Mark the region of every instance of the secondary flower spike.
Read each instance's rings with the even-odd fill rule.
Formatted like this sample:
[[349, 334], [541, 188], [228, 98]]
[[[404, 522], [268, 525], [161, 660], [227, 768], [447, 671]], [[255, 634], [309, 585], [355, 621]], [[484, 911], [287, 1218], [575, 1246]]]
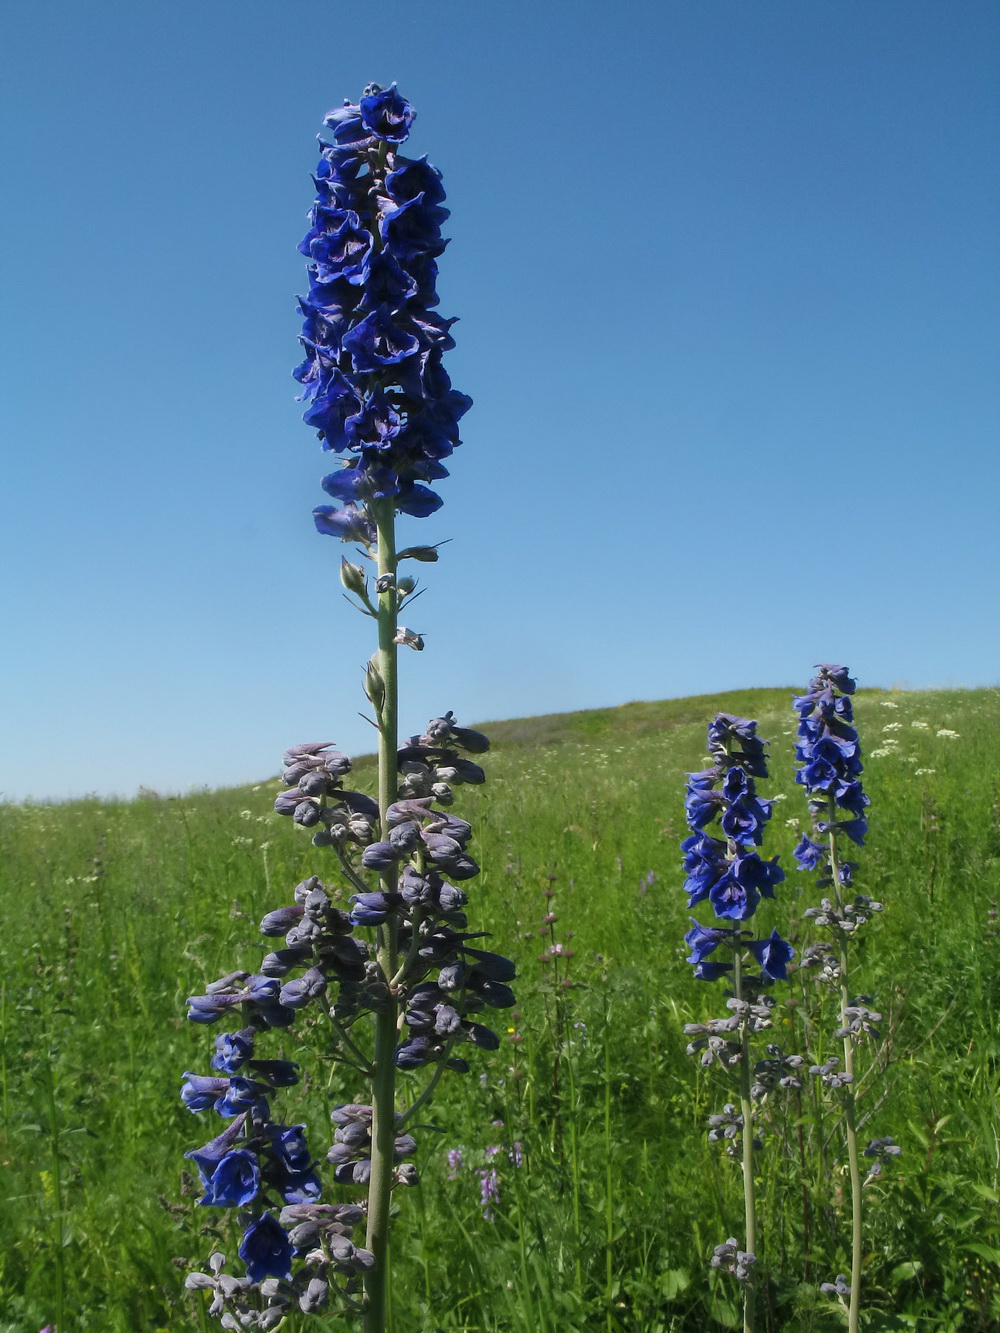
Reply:
[[856, 846], [864, 846], [869, 799], [862, 789], [862, 757], [852, 700], [856, 686], [845, 666], [821, 663], [805, 694], [791, 701], [798, 716], [796, 755], [800, 765], [795, 780], [805, 788], [813, 823], [812, 836], [804, 835], [793, 853], [801, 870], [818, 872], [817, 886], [830, 894], [802, 913], [814, 928], [827, 933], [827, 939], [812, 943], [803, 951], [802, 966], [821, 968], [819, 981], [839, 984], [839, 1026], [832, 1034], [843, 1041], [843, 1063], [834, 1055], [808, 1069], [836, 1100], [835, 1123], [844, 1129], [850, 1178], [852, 1226], [850, 1283], [840, 1274], [833, 1283], [821, 1284], [821, 1292], [837, 1295], [847, 1310], [849, 1333], [858, 1333], [861, 1321], [863, 1240], [863, 1191], [867, 1182], [882, 1173], [883, 1164], [901, 1151], [891, 1138], [872, 1139], [863, 1154], [875, 1158], [867, 1180], [863, 1179], [856, 1092], [858, 1047], [864, 1042], [878, 1039], [881, 1015], [869, 1008], [871, 996], [855, 994], [850, 943], [883, 905], [864, 894], [848, 895], [859, 866], [844, 856], [845, 839]]
[[372, 501], [392, 497], [396, 510], [420, 518], [440, 508], [441, 498], [427, 485], [449, 475], [443, 462], [460, 443], [458, 423], [472, 401], [452, 387], [441, 358], [454, 344], [450, 331], [453, 321], [436, 314], [437, 259], [447, 245], [440, 228], [449, 215], [439, 172], [424, 158], [407, 158], [399, 151], [413, 126], [414, 109], [395, 89], [372, 84], [357, 104], [348, 103], [326, 115], [330, 141], [321, 140], [321, 159], [315, 176], [316, 198], [309, 215], [310, 226], [299, 247], [308, 260], [309, 292], [300, 300], [305, 358], [295, 372], [308, 405], [303, 419], [319, 432], [324, 448], [345, 456], [345, 464], [324, 478], [323, 487], [342, 507], [323, 505], [313, 511], [318, 531], [352, 542], [374, 543], [374, 528], [365, 510]]
[[[745, 1249], [733, 1237], [716, 1247], [710, 1264], [733, 1275], [744, 1289], [744, 1331], [754, 1333], [754, 1290], [757, 1238], [753, 1153], [763, 1145], [755, 1135], [755, 1105], [779, 1090], [802, 1087], [796, 1072], [804, 1061], [772, 1044], [751, 1069], [751, 1038], [771, 1026], [770, 1010], [775, 1002], [765, 992], [777, 980], [784, 980], [795, 951], [775, 930], [761, 939], [743, 927], [755, 914], [762, 897], [774, 898], [774, 887], [785, 879], [777, 858], [765, 859], [759, 854], [773, 802], [758, 798], [755, 780], [768, 778], [765, 743], [757, 735], [757, 722], [720, 712], [707, 729], [712, 767], [689, 775], [685, 806], [691, 834], [681, 843], [689, 909], [707, 901], [722, 924], [704, 926], [694, 916], [684, 939], [691, 951], [687, 958], [699, 980], [731, 979], [727, 1017], [686, 1025], [684, 1033], [693, 1038], [687, 1053], [700, 1055], [702, 1066], [717, 1066], [737, 1085], [740, 1107], [727, 1102], [721, 1115], [709, 1116], [709, 1140], [723, 1145], [727, 1156], [742, 1162], [745, 1215]], [[746, 970], [755, 962], [760, 969], [756, 974]]]

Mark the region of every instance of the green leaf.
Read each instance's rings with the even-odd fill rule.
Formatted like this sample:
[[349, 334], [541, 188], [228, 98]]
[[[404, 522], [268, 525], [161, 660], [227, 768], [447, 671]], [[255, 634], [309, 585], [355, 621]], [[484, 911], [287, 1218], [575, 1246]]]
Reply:
[[892, 1285], [896, 1285], [913, 1277], [921, 1270], [923, 1264], [919, 1261], [909, 1261], [900, 1264], [894, 1267], [891, 1272], [890, 1279]]
[[1000, 1266], [1000, 1250], [980, 1242], [968, 1242], [963, 1248], [994, 1264]]

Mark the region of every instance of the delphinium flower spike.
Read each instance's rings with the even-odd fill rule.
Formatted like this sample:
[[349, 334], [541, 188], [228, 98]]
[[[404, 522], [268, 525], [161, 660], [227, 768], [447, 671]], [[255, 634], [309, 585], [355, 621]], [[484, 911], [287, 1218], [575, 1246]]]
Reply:
[[[835, 1295], [847, 1311], [850, 1333], [858, 1330], [861, 1305], [862, 1216], [862, 1181], [856, 1101], [855, 1049], [864, 1038], [877, 1037], [880, 1015], [869, 1008], [869, 996], [851, 995], [850, 942], [872, 916], [882, 910], [882, 904], [863, 894], [849, 894], [858, 865], [843, 855], [844, 842], [864, 846], [869, 799], [863, 791], [861, 750], [853, 715], [855, 683], [844, 666], [823, 663], [803, 696], [792, 700], [798, 719], [796, 754], [799, 765], [795, 781], [805, 788], [813, 821], [813, 837], [804, 834], [794, 853], [799, 869], [821, 872], [816, 887], [828, 889], [831, 895], [803, 913], [815, 927], [828, 932], [830, 937], [803, 950], [802, 965], [819, 967], [827, 980], [840, 981], [839, 1026], [833, 1036], [843, 1040], [843, 1066], [835, 1056], [809, 1070], [843, 1106], [852, 1199], [852, 1258], [850, 1283], [842, 1274], [820, 1288], [828, 1295]], [[891, 1138], [871, 1140], [863, 1154], [875, 1159], [868, 1178], [880, 1175], [883, 1162], [900, 1151]]]
[[[707, 729], [711, 768], [688, 776], [686, 811], [691, 834], [682, 843], [689, 909], [707, 901], [721, 924], [703, 925], [694, 918], [685, 938], [697, 978], [708, 981], [731, 976], [727, 1017], [686, 1025], [685, 1033], [693, 1038], [687, 1052], [700, 1055], [703, 1066], [717, 1065], [735, 1085], [739, 1106], [727, 1102], [722, 1113], [709, 1117], [709, 1140], [725, 1144], [726, 1154], [741, 1161], [745, 1214], [745, 1241], [742, 1249], [734, 1237], [717, 1246], [710, 1264], [733, 1275], [744, 1289], [744, 1333], [754, 1330], [754, 1274], [757, 1261], [757, 1228], [754, 1181], [754, 1151], [757, 1147], [754, 1106], [776, 1090], [802, 1087], [796, 1072], [804, 1061], [771, 1043], [765, 1056], [751, 1065], [752, 1038], [771, 1026], [770, 1010], [774, 1002], [767, 990], [775, 980], [784, 980], [794, 951], [776, 930], [761, 939], [742, 927], [755, 913], [762, 897], [773, 898], [774, 887], [785, 878], [776, 857], [765, 861], [759, 852], [772, 803], [757, 797], [756, 780], [768, 777], [764, 743], [757, 735], [756, 722], [720, 712]], [[711, 957], [722, 949], [725, 957]], [[748, 970], [755, 962], [760, 972]]]
[[[356, 545], [373, 570], [343, 559], [339, 576], [353, 605], [377, 622], [378, 646], [363, 677], [378, 733], [378, 799], [342, 786], [352, 761], [324, 741], [295, 746], [284, 754], [283, 791], [274, 808], [311, 832], [313, 844], [334, 857], [330, 887], [314, 876], [295, 887], [294, 903], [265, 915], [262, 934], [285, 939], [253, 973], [232, 972], [189, 1001], [191, 1019], [203, 1023], [239, 1014], [238, 1030], [217, 1037], [212, 1076], [186, 1075], [181, 1097], [193, 1112], [213, 1108], [231, 1125], [192, 1157], [206, 1186], [202, 1204], [238, 1209], [245, 1276], [229, 1276], [220, 1252], [187, 1285], [213, 1292], [210, 1310], [226, 1328], [276, 1328], [295, 1303], [306, 1314], [361, 1316], [365, 1333], [383, 1333], [387, 1323], [389, 1205], [393, 1187], [417, 1184], [410, 1123], [445, 1071], [468, 1072], [463, 1048], [496, 1049], [500, 1040], [475, 1017], [484, 1009], [512, 1007], [513, 963], [473, 944], [461, 884], [480, 873], [468, 850], [472, 827], [450, 811], [456, 785], [483, 783], [486, 774], [470, 757], [490, 748], [485, 735], [459, 725], [450, 711], [398, 744], [397, 648], [423, 649], [423, 636], [399, 623], [400, 611], [416, 594], [416, 579], [398, 572], [401, 561], [435, 562], [437, 546], [396, 547], [396, 513], [425, 518], [442, 504], [425, 483], [448, 475], [441, 462], [459, 443], [457, 424], [471, 401], [453, 389], [441, 362], [451, 323], [434, 312], [444, 193], [436, 168], [400, 153], [414, 119], [413, 107], [395, 89], [369, 85], [362, 98], [328, 114], [309, 230], [300, 248], [308, 259], [309, 291], [301, 300], [305, 360], [295, 373], [309, 403], [305, 416], [327, 448], [346, 459], [322, 484], [339, 505], [314, 510], [318, 530]], [[333, 1108], [334, 1142], [326, 1157], [336, 1183], [363, 1191], [357, 1203], [322, 1203], [323, 1173], [306, 1146], [305, 1125], [277, 1125], [270, 1119], [270, 1092], [297, 1082], [296, 1064], [254, 1058], [259, 1037], [310, 1020], [328, 1028], [332, 1059], [365, 1087], [367, 1099]], [[395, 1105], [398, 1071], [415, 1072], [420, 1082], [404, 1110]], [[365, 1223], [364, 1247], [352, 1241], [352, 1229]], [[349, 912], [334, 904], [346, 895]]]

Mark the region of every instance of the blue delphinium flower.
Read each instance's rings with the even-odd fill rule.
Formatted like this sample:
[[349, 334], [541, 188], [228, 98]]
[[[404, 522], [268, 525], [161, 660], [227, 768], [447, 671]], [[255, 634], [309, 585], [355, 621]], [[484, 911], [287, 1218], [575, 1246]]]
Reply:
[[[829, 889], [830, 896], [803, 913], [813, 926], [830, 933], [829, 939], [809, 945], [803, 952], [802, 965], [821, 968], [820, 981], [840, 982], [839, 1025], [834, 1034], [844, 1042], [843, 1069], [837, 1056], [812, 1065], [809, 1070], [839, 1100], [838, 1117], [845, 1129], [852, 1196], [852, 1267], [850, 1284], [839, 1274], [835, 1284], [823, 1284], [822, 1291], [837, 1295], [847, 1308], [850, 1333], [856, 1333], [860, 1318], [862, 1242], [862, 1181], [855, 1094], [855, 1050], [865, 1038], [877, 1038], [880, 1015], [868, 1008], [869, 996], [852, 996], [850, 977], [850, 940], [883, 905], [862, 894], [849, 895], [857, 865], [842, 855], [843, 838], [858, 847], [865, 845], [869, 799], [862, 788], [862, 754], [853, 712], [854, 681], [844, 666], [821, 664], [806, 693], [792, 700], [798, 718], [796, 755], [799, 765], [795, 780], [805, 788], [813, 823], [813, 837], [804, 835], [794, 853], [800, 869], [819, 872], [817, 887]], [[893, 1141], [872, 1140], [875, 1145]]]
[[[744, 1287], [746, 1327], [752, 1327], [756, 1228], [752, 1156], [755, 1146], [753, 1104], [778, 1088], [801, 1087], [795, 1072], [802, 1058], [785, 1055], [778, 1046], [768, 1046], [768, 1056], [750, 1069], [750, 1037], [770, 1026], [771, 997], [765, 993], [775, 980], [784, 980], [795, 950], [776, 931], [758, 940], [744, 926], [755, 914], [762, 897], [774, 898], [774, 888], [785, 879], [777, 857], [765, 860], [759, 851], [773, 804], [757, 796], [756, 780], [768, 776], [765, 744], [757, 735], [756, 722], [721, 712], [708, 727], [708, 745], [713, 767], [689, 775], [685, 806], [691, 834], [681, 843], [689, 908], [707, 901], [723, 925], [705, 925], [694, 919], [684, 938], [691, 951], [687, 958], [699, 980], [732, 979], [727, 1018], [686, 1025], [685, 1032], [694, 1039], [688, 1052], [700, 1054], [703, 1065], [715, 1064], [735, 1077], [739, 1090], [741, 1112], [728, 1103], [723, 1115], [709, 1117], [709, 1138], [724, 1145], [728, 1155], [742, 1159], [746, 1232], [745, 1251], [732, 1239], [717, 1247], [711, 1264], [733, 1274]], [[758, 975], [745, 970], [750, 958], [759, 965]]]
[[405, 158], [400, 152], [415, 118], [411, 105], [395, 90], [372, 85], [357, 105], [349, 103], [326, 116], [331, 141], [322, 143], [309, 229], [299, 248], [308, 260], [309, 291], [300, 301], [305, 359], [295, 372], [309, 405], [304, 420], [318, 431], [325, 449], [348, 456], [344, 466], [324, 478], [324, 489], [344, 507], [321, 506], [314, 511], [318, 530], [353, 541], [374, 542], [374, 531], [363, 515], [369, 501], [392, 497], [397, 510], [421, 518], [435, 511], [442, 501], [427, 484], [448, 476], [443, 462], [459, 444], [458, 423], [472, 401], [454, 389], [442, 364], [442, 354], [454, 345], [448, 320], [435, 313], [437, 259], [446, 247], [440, 228], [449, 215], [439, 172], [424, 159]]

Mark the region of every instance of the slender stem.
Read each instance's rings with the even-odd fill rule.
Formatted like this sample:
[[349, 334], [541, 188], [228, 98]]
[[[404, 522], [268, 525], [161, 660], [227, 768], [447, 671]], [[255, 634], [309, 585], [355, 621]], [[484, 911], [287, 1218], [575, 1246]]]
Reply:
[[408, 1122], [414, 1113], [430, 1099], [446, 1067], [446, 1059], [453, 1043], [452, 1039], [449, 1039], [444, 1052], [427, 1084], [418, 1096], [402, 1115], [400, 1127]]
[[[848, 1333], [858, 1333], [861, 1303], [860, 1297], [862, 1252], [862, 1183], [857, 1131], [856, 1103], [853, 1079], [855, 1074], [854, 1047], [852, 1036], [848, 1034], [843, 1038], [845, 1071], [853, 1080], [843, 1090], [843, 1097], [852, 1199], [852, 1240], [851, 1289], [848, 1305]], [[844, 905], [841, 893], [840, 869], [836, 841], [836, 810], [835, 799], [832, 795], [828, 797], [829, 846], [830, 864], [837, 909], [842, 909]], [[838, 929], [839, 960], [841, 975], [841, 1026], [845, 1028], [849, 1025], [846, 1011], [850, 1004], [848, 938], [846, 932]]]
[[410, 944], [404, 959], [390, 981], [390, 986], [394, 989], [402, 983], [410, 973], [417, 956], [421, 942], [420, 927], [423, 916], [422, 909], [418, 906], [413, 909], [411, 917], [411, 937]]
[[345, 876], [359, 892], [366, 893], [370, 891], [370, 885], [359, 875], [351, 864], [344, 851], [340, 846], [335, 846], [335, 851]]
[[350, 1064], [366, 1077], [371, 1077], [374, 1071], [367, 1055], [353, 1040], [346, 1029], [336, 1018], [332, 1012], [328, 1010], [328, 1016], [340, 1042], [355, 1055], [359, 1063], [355, 1065], [352, 1061], [344, 1059], [344, 1062]]
[[52, 1144], [52, 1170], [53, 1200], [55, 1204], [55, 1294], [56, 1328], [61, 1331], [64, 1327], [65, 1285], [64, 1268], [65, 1220], [62, 1183], [60, 1133], [53, 1068], [53, 1058], [50, 1053], [45, 1065], [47, 1106], [49, 1113]]
[[[756, 1217], [753, 1162], [754, 1115], [751, 1094], [749, 1024], [748, 1019], [744, 1016], [741, 1027], [741, 1052], [739, 1081], [742, 1122], [742, 1167], [745, 1214], [745, 1251], [757, 1256], [756, 1239]], [[754, 1273], [752, 1268], [744, 1290], [744, 1333], [754, 1333], [755, 1312]], [[741, 951], [738, 947], [734, 952], [734, 998], [742, 1001], [742, 966]]]
[[[367, 1247], [374, 1256], [375, 1264], [365, 1275], [364, 1333], [385, 1333], [387, 1316], [389, 1273], [389, 1220], [395, 1145], [395, 1051], [397, 1035], [398, 1003], [388, 986], [398, 969], [396, 922], [391, 916], [380, 932], [377, 959], [387, 989], [382, 1010], [376, 1016], [372, 1094], [373, 1117], [371, 1170], [368, 1199]], [[387, 809], [397, 798], [398, 691], [396, 633], [397, 626], [396, 559], [393, 500], [372, 501], [371, 507], [378, 532], [378, 576], [391, 576], [391, 586], [379, 594], [377, 663], [385, 695], [376, 711], [379, 726], [378, 771], [379, 801], [382, 837], [388, 833]], [[392, 871], [380, 874], [381, 891], [394, 894], [397, 887]]]
[[606, 1197], [605, 1202], [605, 1247], [606, 1269], [605, 1275], [606, 1295], [606, 1323], [607, 1333], [613, 1333], [613, 1303], [614, 1295], [613, 1268], [614, 1220], [611, 1121], [611, 1061], [609, 1033], [610, 1029], [610, 1009], [606, 1009], [604, 1029], [604, 1128], [605, 1180]]

